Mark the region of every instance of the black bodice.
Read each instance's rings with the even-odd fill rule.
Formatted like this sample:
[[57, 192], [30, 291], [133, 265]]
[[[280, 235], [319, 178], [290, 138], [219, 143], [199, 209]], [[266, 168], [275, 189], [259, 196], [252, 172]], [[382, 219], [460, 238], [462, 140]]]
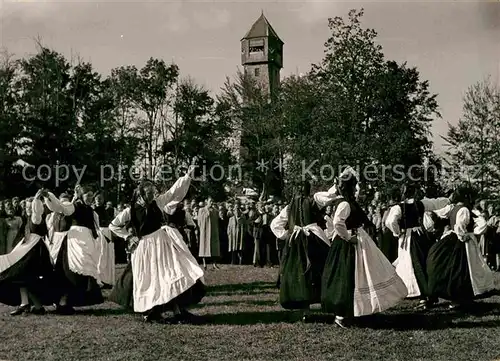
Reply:
[[402, 212], [402, 216], [399, 222], [400, 229], [404, 230], [405, 229], [409, 229], [423, 226], [423, 217], [425, 210], [423, 203], [420, 201], [414, 201], [413, 203], [409, 203], [403, 202], [399, 204]]
[[152, 233], [158, 230], [162, 227], [164, 219], [161, 209], [157, 206], [156, 201], [154, 201], [146, 206], [141, 205], [136, 203], [132, 206], [131, 211], [131, 224], [133, 231], [136, 236], [140, 238], [144, 236]]
[[296, 226], [304, 227], [310, 224], [323, 222], [323, 218], [321, 212], [319, 208], [316, 204], [312, 197], [295, 196], [289, 206], [290, 209], [288, 219], [288, 228], [292, 230]]
[[113, 221], [114, 217], [113, 210], [110, 208], [105, 208], [105, 206], [98, 206], [94, 208], [94, 212], [98, 215], [99, 221], [99, 227], [108, 227], [111, 222]]
[[[350, 213], [345, 222], [348, 230], [356, 229], [364, 225], [368, 225], [371, 223], [368, 218], [366, 214], [356, 201], [348, 202], [350, 207]], [[338, 205], [343, 202], [347, 202], [347, 200], [343, 198], [339, 198], [334, 201], [332, 205], [332, 209], [336, 210]]]
[[29, 233], [38, 235], [43, 237], [44, 236], [48, 234], [48, 231], [46, 223], [46, 216], [45, 214], [42, 216], [42, 220], [40, 224], [34, 224], [29, 216], [26, 225], [26, 226], [29, 230]]

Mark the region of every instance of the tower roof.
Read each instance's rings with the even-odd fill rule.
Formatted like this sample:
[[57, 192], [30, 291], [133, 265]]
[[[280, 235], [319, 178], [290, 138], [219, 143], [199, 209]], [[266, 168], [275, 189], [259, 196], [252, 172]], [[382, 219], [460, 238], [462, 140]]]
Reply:
[[272, 37], [278, 40], [282, 43], [284, 42], [279, 38], [277, 34], [270, 24], [262, 11], [261, 15], [252, 26], [250, 29], [241, 40], [262, 37]]

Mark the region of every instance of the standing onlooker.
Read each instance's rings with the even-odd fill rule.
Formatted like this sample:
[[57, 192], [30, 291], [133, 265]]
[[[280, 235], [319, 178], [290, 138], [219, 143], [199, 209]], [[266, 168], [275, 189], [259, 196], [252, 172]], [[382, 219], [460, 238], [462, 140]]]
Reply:
[[227, 210], [222, 202], [218, 207], [218, 216], [219, 220], [218, 221], [219, 229], [220, 251], [220, 258], [222, 263], [226, 263], [229, 257], [228, 252], [229, 241], [228, 240], [228, 234], [227, 232], [229, 219]]
[[219, 269], [216, 262], [220, 255], [219, 221], [218, 210], [214, 209], [212, 198], [208, 198], [207, 201], [206, 206], [200, 209], [198, 213], [198, 221], [200, 232], [200, 236], [199, 257], [203, 259], [203, 264], [205, 269], [207, 268], [206, 263], [206, 258], [212, 259], [214, 269]]

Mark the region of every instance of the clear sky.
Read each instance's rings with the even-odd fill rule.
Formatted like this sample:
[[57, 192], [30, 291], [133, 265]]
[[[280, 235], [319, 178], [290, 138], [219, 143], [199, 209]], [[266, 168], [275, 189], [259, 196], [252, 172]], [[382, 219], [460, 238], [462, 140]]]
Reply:
[[0, 0], [0, 44], [16, 56], [24, 56], [34, 53], [36, 49], [33, 39], [39, 36], [44, 44], [64, 54], [69, 58], [77, 54], [87, 61], [91, 61], [97, 70], [107, 75], [113, 67], [134, 64], [140, 68], [150, 56], [176, 62], [180, 67], [182, 76], [190, 76], [214, 92], [218, 91], [227, 75], [233, 75], [240, 64], [240, 40], [263, 11], [275, 30], [284, 42], [284, 67], [282, 75], [305, 72], [322, 57], [324, 43], [328, 36], [327, 17], [346, 16], [349, 9], [364, 7], [363, 25], [376, 29], [387, 58], [417, 66], [423, 79], [429, 80], [431, 92], [437, 93], [443, 119], [432, 124], [437, 152], [443, 150], [441, 136], [447, 132], [447, 122], [456, 123], [461, 115], [463, 93], [470, 85], [488, 76], [500, 83], [500, 2], [458, 2], [372, 1], [361, 3], [350, 2], [280, 1], [114, 1], [65, 0], [55, 1], [16, 1]]

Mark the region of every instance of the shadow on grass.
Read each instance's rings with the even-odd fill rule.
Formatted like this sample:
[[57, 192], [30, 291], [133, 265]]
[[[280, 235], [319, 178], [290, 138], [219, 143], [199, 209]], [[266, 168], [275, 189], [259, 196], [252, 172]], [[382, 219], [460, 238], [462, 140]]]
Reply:
[[203, 315], [203, 324], [230, 325], [244, 325], [267, 324], [290, 323], [295, 323], [300, 320], [300, 315], [294, 312], [280, 311], [270, 311], [266, 312], [249, 312], [227, 313]]
[[202, 308], [208, 306], [227, 306], [247, 304], [251, 305], [260, 306], [274, 306], [279, 304], [277, 300], [230, 300], [232, 301], [212, 302], [203, 302], [193, 307], [194, 308]]
[[270, 291], [277, 291], [276, 283], [270, 282], [251, 282], [253, 283], [232, 284], [216, 285], [212, 286], [208, 286], [207, 293], [210, 295], [224, 295], [243, 294], [241, 293], [250, 294], [267, 293]]
[[92, 309], [88, 308], [90, 309], [76, 309], [75, 315], [95, 316], [99, 317], [106, 316], [118, 316], [122, 315], [133, 314], [133, 312], [124, 308], [112, 309], [101, 308], [97, 309]]

